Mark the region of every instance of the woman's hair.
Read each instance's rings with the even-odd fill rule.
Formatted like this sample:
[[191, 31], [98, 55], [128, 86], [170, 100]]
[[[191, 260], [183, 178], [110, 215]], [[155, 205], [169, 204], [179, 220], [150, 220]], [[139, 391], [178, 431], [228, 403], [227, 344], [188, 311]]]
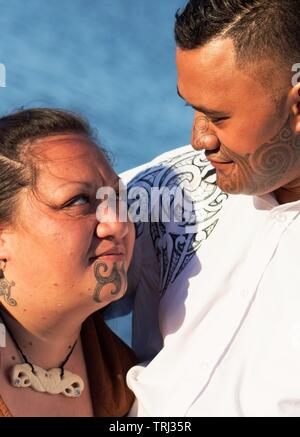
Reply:
[[93, 132], [88, 122], [78, 115], [68, 111], [58, 109], [40, 108], [21, 110], [6, 116], [0, 118], [0, 223], [2, 226], [14, 223], [14, 214], [17, 208], [18, 194], [24, 187], [33, 188], [36, 180], [36, 171], [37, 158], [33, 158], [33, 154], [30, 147], [35, 140], [45, 137], [61, 134], [74, 134], [83, 135], [94, 142], [94, 137]]

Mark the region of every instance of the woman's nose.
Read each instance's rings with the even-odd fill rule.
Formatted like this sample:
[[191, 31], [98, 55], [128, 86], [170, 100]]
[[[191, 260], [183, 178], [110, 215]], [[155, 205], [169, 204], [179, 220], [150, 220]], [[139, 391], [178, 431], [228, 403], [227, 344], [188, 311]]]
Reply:
[[197, 150], [201, 150], [203, 149], [208, 150], [212, 150], [216, 149], [220, 147], [220, 143], [219, 139], [215, 133], [210, 127], [209, 120], [205, 115], [195, 115], [193, 128], [192, 135], [192, 146]]
[[107, 221], [102, 220], [102, 221], [97, 223], [96, 229], [96, 233], [97, 237], [102, 239], [104, 238], [108, 238], [110, 237], [118, 241], [122, 240], [127, 235], [129, 226], [128, 227], [128, 222], [122, 222], [118, 220], [113, 221], [105, 220]]

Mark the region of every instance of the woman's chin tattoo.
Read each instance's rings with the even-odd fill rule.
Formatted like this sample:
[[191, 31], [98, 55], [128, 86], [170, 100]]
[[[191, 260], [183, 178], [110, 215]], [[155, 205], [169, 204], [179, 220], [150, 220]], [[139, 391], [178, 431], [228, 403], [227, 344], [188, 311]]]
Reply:
[[4, 276], [2, 272], [2, 277], [0, 277], [0, 297], [3, 296], [6, 303], [11, 306], [17, 306], [17, 304], [16, 300], [11, 297], [11, 289], [15, 284], [15, 282], [13, 281], [9, 282]]
[[[98, 303], [104, 302], [100, 296], [104, 293], [103, 289], [109, 287], [111, 288], [110, 295], [115, 296], [121, 293], [122, 289], [126, 289], [127, 281], [127, 277], [124, 262], [119, 269], [116, 262], [114, 262], [110, 273], [107, 275], [109, 268], [105, 262], [101, 261], [102, 262], [96, 262], [94, 268], [94, 272], [97, 282], [93, 295], [93, 300]], [[122, 288], [122, 282], [125, 285]]]

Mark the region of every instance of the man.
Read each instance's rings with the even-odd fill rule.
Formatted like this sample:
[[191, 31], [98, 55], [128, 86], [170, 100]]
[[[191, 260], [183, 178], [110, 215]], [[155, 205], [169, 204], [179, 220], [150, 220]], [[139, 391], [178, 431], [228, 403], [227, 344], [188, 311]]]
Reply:
[[[208, 205], [219, 204], [210, 232], [202, 224], [192, 238], [193, 242], [206, 230], [200, 244], [185, 251], [188, 233], [175, 245], [177, 234], [165, 226], [161, 232], [154, 232], [152, 223], [137, 241], [137, 251], [147, 246], [151, 237], [159, 259], [168, 279], [162, 289], [158, 271], [154, 274], [153, 286], [157, 285], [161, 293], [151, 299], [139, 289], [134, 320], [135, 334], [141, 355], [142, 338], [138, 336], [139, 325], [143, 331], [148, 313], [150, 322], [155, 322], [155, 310], [158, 314], [153, 336], [145, 337], [145, 352], [153, 339], [155, 359], [130, 369], [127, 380], [137, 399], [130, 414], [144, 416], [300, 416], [300, 288], [299, 265], [300, 230], [300, 84], [292, 84], [292, 66], [300, 61], [300, 14], [298, 0], [190, 0], [183, 11], [176, 14], [175, 36], [177, 45], [178, 93], [195, 111], [192, 139], [192, 146], [202, 154], [197, 165], [194, 154], [189, 165], [204, 170], [203, 153], [215, 169], [219, 191]], [[132, 277], [139, 277], [143, 287], [152, 276], [146, 261], [146, 268], [132, 268]], [[222, 191], [232, 194], [221, 209]], [[172, 166], [168, 160], [165, 171], [171, 172]], [[182, 270], [173, 275], [179, 261]], [[198, 183], [198, 190], [203, 190], [203, 183]], [[155, 177], [149, 178], [151, 184], [155, 183]], [[159, 333], [161, 337], [161, 348], [159, 352]], [[144, 180], [138, 176], [134, 182]], [[206, 180], [206, 187], [213, 181]]]

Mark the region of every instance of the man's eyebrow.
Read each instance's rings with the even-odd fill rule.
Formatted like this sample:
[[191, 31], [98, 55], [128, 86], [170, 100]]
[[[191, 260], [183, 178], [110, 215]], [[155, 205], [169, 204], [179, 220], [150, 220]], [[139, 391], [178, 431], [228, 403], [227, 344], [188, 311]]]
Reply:
[[205, 114], [209, 116], [216, 117], [224, 117], [229, 115], [222, 111], [219, 111], [206, 108], [202, 106], [195, 106], [188, 103], [180, 93], [178, 87], [177, 85], [177, 92], [178, 96], [186, 102], [186, 105], [192, 107], [195, 111], [204, 113]]

